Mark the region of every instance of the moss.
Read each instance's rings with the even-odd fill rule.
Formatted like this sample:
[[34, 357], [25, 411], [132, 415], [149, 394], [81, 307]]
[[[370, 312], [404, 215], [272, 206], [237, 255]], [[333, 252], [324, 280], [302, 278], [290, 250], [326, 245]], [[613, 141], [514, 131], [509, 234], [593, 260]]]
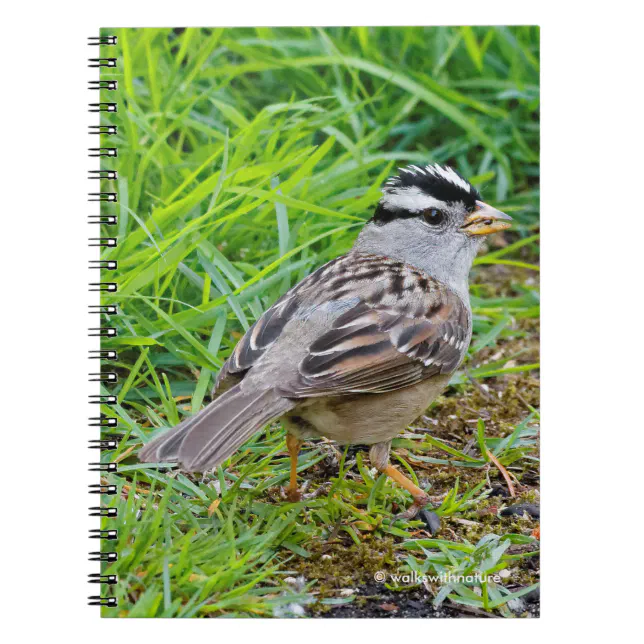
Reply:
[[[337, 541], [330, 542], [320, 541], [313, 541], [308, 549], [312, 556], [306, 559], [300, 558], [289, 562], [289, 567], [304, 577], [306, 581], [317, 580], [315, 587], [319, 600], [330, 597], [338, 598], [338, 590], [351, 589], [373, 583], [375, 573], [379, 571], [396, 572], [398, 564], [396, 558], [396, 544], [393, 538], [387, 536], [375, 538], [369, 536], [362, 545], [348, 544]], [[319, 602], [311, 607], [313, 613], [325, 613], [334, 608]], [[358, 606], [364, 605], [366, 598], [358, 595], [354, 601]]]

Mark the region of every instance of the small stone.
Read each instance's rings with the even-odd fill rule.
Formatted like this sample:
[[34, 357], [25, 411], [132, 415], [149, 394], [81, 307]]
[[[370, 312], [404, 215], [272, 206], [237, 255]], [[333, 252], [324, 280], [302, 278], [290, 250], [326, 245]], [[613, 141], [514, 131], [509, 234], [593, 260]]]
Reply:
[[535, 603], [539, 602], [540, 598], [540, 587], [537, 587], [523, 596], [522, 599], [528, 603], [528, 604]]
[[347, 597], [352, 595], [356, 593], [356, 590], [351, 588], [347, 588], [345, 589], [341, 589], [339, 594], [343, 597]]
[[510, 571], [507, 569], [500, 569], [497, 574], [500, 576], [500, 577], [505, 579], [510, 577], [511, 575]]
[[521, 613], [525, 611], [526, 605], [522, 598], [515, 598], [508, 601], [507, 605], [509, 609], [516, 613]]
[[526, 514], [531, 517], [536, 519], [540, 518], [540, 507], [534, 504], [527, 503], [523, 504], [518, 504], [507, 507], [500, 511], [500, 515], [505, 517], [510, 516], [522, 516]]
[[215, 490], [218, 495], [222, 494], [221, 493], [221, 484], [219, 480], [214, 480], [208, 484], [208, 488], [209, 487]]
[[390, 603], [384, 603], [380, 605], [379, 604], [379, 608], [386, 611], [391, 612], [396, 611], [398, 610], [398, 606], [396, 604]]
[[440, 530], [441, 524], [440, 519], [437, 514], [428, 510], [424, 509], [419, 512], [419, 517], [425, 524], [429, 532], [433, 536]]
[[462, 525], [469, 526], [478, 526], [482, 524], [479, 522], [465, 519], [457, 518], [452, 518], [452, 520]]
[[508, 491], [503, 486], [499, 485], [494, 485], [491, 489], [489, 496], [491, 497], [498, 496], [503, 498], [507, 498], [510, 496]]

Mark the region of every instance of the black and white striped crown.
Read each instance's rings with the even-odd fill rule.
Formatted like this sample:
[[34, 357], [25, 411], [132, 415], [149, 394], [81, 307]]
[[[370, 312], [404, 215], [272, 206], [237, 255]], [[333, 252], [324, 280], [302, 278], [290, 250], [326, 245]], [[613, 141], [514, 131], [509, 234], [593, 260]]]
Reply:
[[382, 188], [383, 196], [381, 202], [383, 206], [394, 205], [400, 200], [395, 197], [418, 197], [425, 196], [431, 198], [437, 202], [450, 203], [462, 202], [466, 208], [474, 208], [476, 200], [482, 200], [479, 192], [465, 179], [449, 166], [441, 166], [437, 163], [423, 167], [412, 165], [405, 168], [399, 168], [399, 174], [388, 179]]

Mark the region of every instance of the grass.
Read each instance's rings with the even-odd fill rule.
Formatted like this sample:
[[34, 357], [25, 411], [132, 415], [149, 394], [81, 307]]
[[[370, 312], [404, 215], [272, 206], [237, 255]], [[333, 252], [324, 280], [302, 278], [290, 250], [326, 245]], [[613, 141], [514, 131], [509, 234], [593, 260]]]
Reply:
[[[101, 258], [118, 261], [117, 271], [102, 276], [119, 282], [118, 293], [103, 293], [103, 304], [117, 304], [120, 313], [108, 319], [119, 335], [103, 340], [103, 348], [118, 351], [109, 369], [118, 373], [119, 382], [100, 391], [117, 395], [117, 403], [100, 411], [117, 422], [118, 446], [101, 457], [120, 466], [102, 480], [117, 487], [117, 495], [102, 497], [105, 506], [118, 508], [118, 519], [103, 519], [103, 528], [118, 528], [118, 542], [104, 542], [103, 550], [119, 552], [118, 562], [103, 565], [104, 574], [118, 574], [119, 583], [102, 591], [119, 599], [117, 608], [102, 608], [104, 616], [261, 616], [406, 614], [410, 589], [389, 584], [381, 589], [398, 598], [384, 610], [378, 591], [351, 591], [372, 586], [374, 571], [435, 573], [509, 571], [501, 582], [429, 584], [416, 614], [458, 614], [465, 610], [509, 616], [525, 612], [515, 603], [538, 582], [536, 524], [531, 518], [503, 518], [497, 511], [515, 501], [495, 496], [502, 481], [494, 459], [510, 470], [523, 502], [538, 500], [538, 364], [539, 36], [537, 28], [397, 28], [117, 29], [118, 48], [103, 48], [101, 56], [118, 56], [118, 69], [103, 69], [101, 78], [119, 80], [118, 113], [103, 115], [103, 124], [118, 124], [118, 135], [102, 137], [102, 145], [118, 147], [118, 158], [104, 160], [103, 168], [118, 170], [118, 204], [103, 204], [103, 214], [118, 214], [118, 225], [104, 228], [103, 236], [118, 236], [118, 247], [103, 250]], [[401, 164], [448, 161], [480, 188], [485, 198], [514, 217], [516, 226], [478, 256], [472, 277], [474, 333], [468, 357], [446, 392], [417, 424], [396, 440], [392, 461], [435, 496], [444, 527], [433, 539], [421, 521], [391, 523], [391, 514], [410, 503], [408, 494], [371, 470], [365, 451], [341, 450], [326, 442], [310, 443], [300, 456], [299, 471], [315, 485], [330, 480], [330, 492], [305, 505], [282, 502], [278, 489], [289, 477], [283, 430], [275, 425], [256, 435], [222, 467], [199, 478], [166, 466], [139, 463], [135, 455], [143, 442], [205, 405], [219, 368], [244, 332], [279, 296], [321, 264], [347, 251], [378, 200], [381, 183]], [[114, 92], [103, 91], [101, 101], [114, 100]]]

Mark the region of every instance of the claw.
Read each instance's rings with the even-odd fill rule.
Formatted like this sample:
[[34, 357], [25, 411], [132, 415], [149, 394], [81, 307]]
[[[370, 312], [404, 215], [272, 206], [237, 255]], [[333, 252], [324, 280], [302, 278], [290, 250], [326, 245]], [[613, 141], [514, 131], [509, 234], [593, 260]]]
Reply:
[[293, 503], [299, 502], [303, 500], [311, 500], [316, 498], [325, 492], [331, 484], [328, 482], [324, 483], [317, 488], [314, 492], [309, 493], [305, 493], [311, 481], [306, 481], [301, 489], [295, 489], [280, 487], [280, 494], [283, 499]]
[[283, 500], [290, 502], [295, 503], [300, 501], [302, 496], [300, 490], [288, 488], [280, 487], [280, 495]]
[[422, 509], [431, 503], [429, 496], [425, 494], [422, 496], [414, 497], [414, 500], [412, 504], [408, 509], [401, 513], [397, 514], [392, 518], [392, 522], [399, 520], [407, 520], [414, 519]]
[[[314, 499], [326, 492], [327, 492], [331, 485], [331, 482], [325, 482], [318, 487], [315, 491], [307, 494], [302, 494], [302, 499], [309, 500]], [[302, 491], [309, 486], [305, 485]]]
[[408, 509], [403, 512], [397, 514], [393, 516], [392, 521], [403, 520], [409, 520], [415, 518], [419, 512], [423, 508], [415, 503], [413, 503]]

